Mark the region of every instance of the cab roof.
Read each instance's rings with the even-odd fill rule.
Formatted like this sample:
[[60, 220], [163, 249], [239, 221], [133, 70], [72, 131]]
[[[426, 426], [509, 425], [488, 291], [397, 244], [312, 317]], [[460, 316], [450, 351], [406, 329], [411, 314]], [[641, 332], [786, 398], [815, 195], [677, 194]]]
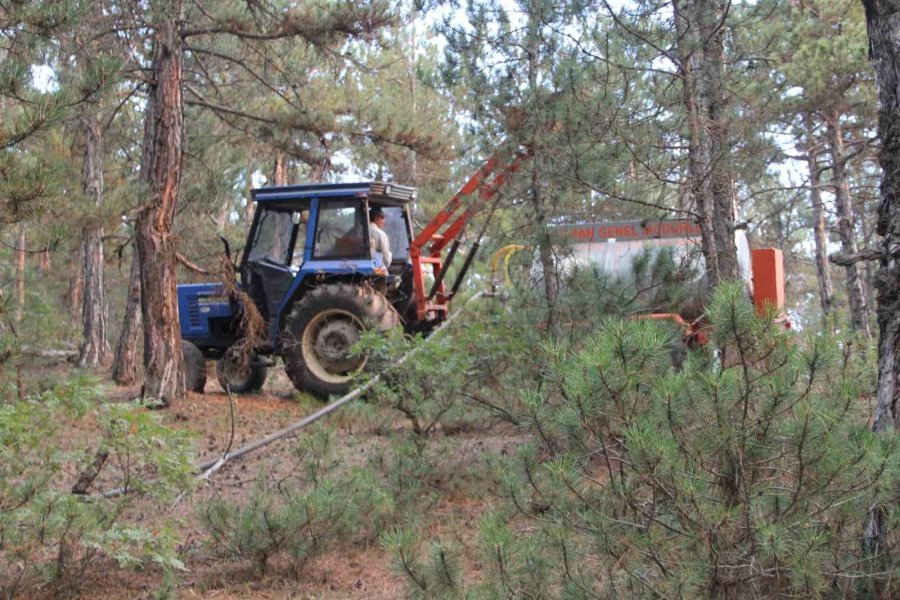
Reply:
[[332, 198], [341, 199], [349, 197], [359, 197], [368, 199], [382, 205], [404, 205], [417, 199], [417, 189], [397, 184], [378, 181], [350, 183], [308, 184], [267, 187], [251, 190], [251, 198], [258, 203], [275, 202], [315, 198], [324, 199]]

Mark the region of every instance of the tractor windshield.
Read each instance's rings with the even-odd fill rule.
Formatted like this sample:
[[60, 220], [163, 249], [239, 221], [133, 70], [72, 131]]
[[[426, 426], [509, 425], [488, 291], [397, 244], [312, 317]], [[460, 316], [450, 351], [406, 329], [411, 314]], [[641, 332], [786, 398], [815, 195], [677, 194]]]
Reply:
[[[303, 209], [283, 210], [285, 209], [268, 208], [262, 212], [248, 256], [248, 261], [257, 262], [265, 260], [282, 265], [296, 267], [302, 259], [305, 242], [305, 227], [307, 211]], [[292, 244], [295, 249], [292, 253]]]
[[249, 261], [255, 262], [265, 259], [281, 264], [287, 262], [287, 252], [290, 244], [291, 232], [293, 226], [290, 213], [272, 210], [265, 210], [261, 216], [257, 229], [257, 235], [253, 241], [253, 245], [248, 256]]

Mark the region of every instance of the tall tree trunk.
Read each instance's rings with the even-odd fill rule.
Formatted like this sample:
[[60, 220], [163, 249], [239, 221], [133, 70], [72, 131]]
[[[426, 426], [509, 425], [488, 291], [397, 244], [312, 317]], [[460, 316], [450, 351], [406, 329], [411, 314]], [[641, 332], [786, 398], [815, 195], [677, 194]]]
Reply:
[[547, 308], [546, 325], [549, 332], [556, 334], [558, 327], [557, 318], [557, 309], [559, 290], [558, 264], [554, 257], [554, 252], [549, 234], [546, 201], [543, 191], [543, 184], [541, 175], [542, 161], [544, 151], [542, 122], [546, 118], [541, 96], [541, 86], [538, 80], [540, 66], [541, 22], [537, 6], [532, 6], [529, 12], [527, 41], [528, 61], [528, 90], [532, 96], [528, 104], [531, 124], [530, 148], [532, 153], [530, 187], [531, 203], [538, 235], [538, 252], [543, 278], [543, 290]]
[[[876, 412], [873, 424], [874, 431], [880, 433], [900, 427], [900, 260], [900, 148], [900, 38], [900, 0], [863, 0], [868, 30], [870, 59], [874, 66], [879, 97], [878, 132], [881, 143], [879, 159], [883, 172], [880, 192], [881, 196], [875, 232], [882, 236], [881, 255], [877, 279], [877, 318], [879, 329], [878, 356], [878, 380], [876, 396]], [[870, 508], [865, 530], [866, 546], [871, 556], [879, 556], [886, 532], [885, 513], [882, 507], [874, 506]]]
[[881, 200], [878, 212], [876, 231], [882, 238], [882, 252], [877, 279], [877, 317], [879, 328], [877, 401], [874, 429], [878, 432], [900, 427], [900, 327], [900, 262], [898, 252], [900, 245], [900, 59], [900, 0], [863, 0], [868, 28], [870, 55], [875, 71], [879, 96], [878, 132], [881, 143], [879, 158], [883, 171], [881, 187]]
[[272, 177], [272, 185], [281, 186], [288, 184], [287, 161], [285, 152], [281, 150], [276, 150]]
[[[847, 255], [855, 254], [858, 250], [856, 238], [855, 215], [850, 195], [848, 175], [846, 167], [847, 161], [839, 115], [831, 114], [826, 119], [828, 140], [832, 161], [833, 184], [838, 225], [838, 233], [843, 253]], [[865, 292], [859, 264], [856, 263], [846, 267], [846, 281], [852, 329], [867, 337], [871, 336]]]
[[39, 267], [41, 271], [46, 271], [50, 269], [51, 263], [51, 259], [49, 247], [47, 247], [39, 253], [38, 257], [38, 261]]
[[255, 205], [252, 200], [253, 178], [254, 169], [251, 163], [248, 160], [246, 176], [246, 202], [244, 216], [245, 223], [249, 227], [253, 222], [255, 211]]
[[[83, 341], [77, 363], [81, 367], [96, 367], [106, 360], [109, 352], [109, 346], [106, 336], [106, 305], [104, 293], [104, 260], [102, 236], [103, 232], [101, 225], [91, 223], [84, 230], [82, 239], [83, 275], [84, 282], [82, 315], [83, 331]], [[85, 138], [85, 146], [82, 179], [84, 194], [98, 210], [103, 205], [103, 130], [102, 113], [99, 106], [88, 105], [87, 109], [93, 113], [83, 118]]]
[[25, 311], [25, 290], [26, 284], [25, 280], [26, 260], [26, 231], [24, 223], [20, 223], [18, 227], [18, 231], [16, 243], [16, 308], [16, 322], [19, 323], [23, 320]]
[[70, 317], [74, 320], [81, 320], [81, 313], [83, 306], [82, 295], [83, 297], [84, 275], [84, 271], [82, 267], [83, 261], [82, 255], [83, 251], [82, 244], [80, 243], [72, 250], [72, 254], [69, 260], [69, 271], [70, 275], [68, 289], [66, 295]]
[[724, 81], [723, 5], [721, 0], [673, 0], [683, 92], [683, 100], [688, 117], [689, 165], [693, 201], [701, 231], [701, 245], [705, 260], [708, 280], [713, 287], [724, 281], [737, 279], [740, 275], [734, 238], [735, 222], [735, 199], [733, 181], [729, 166], [726, 104]]
[[[324, 182], [331, 165], [330, 157], [326, 153], [326, 158], [320, 162], [313, 164], [310, 173], [310, 180], [314, 182]], [[329, 152], [328, 148], [323, 146], [324, 151], [327, 153]]]
[[826, 328], [828, 327], [833, 301], [833, 288], [827, 255], [827, 232], [824, 207], [822, 202], [820, 185], [821, 175], [818, 165], [818, 152], [814, 134], [815, 126], [812, 115], [804, 113], [804, 124], [806, 131], [806, 158], [809, 176], [810, 190], [810, 199], [812, 207], [812, 222], [815, 246], [815, 260], [821, 309]]
[[137, 354], [137, 349], [141, 328], [141, 304], [140, 261], [136, 247], [132, 252], [132, 258], [129, 277], [129, 287], [125, 315], [122, 328], [116, 345], [112, 371], [112, 377], [116, 384], [123, 386], [132, 385], [136, 382], [138, 369]]
[[223, 233], [228, 222], [231, 211], [231, 203], [230, 199], [226, 199], [223, 203], [219, 212], [215, 219], [216, 231], [219, 233]]
[[[870, 216], [870, 212], [875, 212], [872, 206], [867, 206], [864, 201], [862, 206], [857, 206], [855, 212], [859, 216], [862, 236], [862, 246], [865, 248], [870, 248], [876, 245], [876, 233], [875, 228], [877, 224], [875, 219]], [[863, 286], [866, 293], [866, 301], [871, 313], [871, 307], [877, 306], [876, 291], [877, 293], [876, 284], [877, 264], [872, 261], [866, 261], [862, 266], [863, 270]]]
[[167, 405], [183, 396], [185, 390], [183, 361], [180, 340], [176, 287], [175, 241], [171, 232], [180, 186], [184, 130], [183, 111], [183, 42], [178, 28], [183, 15], [183, 0], [170, 0], [157, 6], [162, 17], [156, 28], [153, 68], [154, 80], [150, 87], [145, 120], [141, 173], [150, 191], [149, 200], [139, 213], [136, 240], [140, 259], [145, 378], [142, 396], [146, 399], [153, 399]]

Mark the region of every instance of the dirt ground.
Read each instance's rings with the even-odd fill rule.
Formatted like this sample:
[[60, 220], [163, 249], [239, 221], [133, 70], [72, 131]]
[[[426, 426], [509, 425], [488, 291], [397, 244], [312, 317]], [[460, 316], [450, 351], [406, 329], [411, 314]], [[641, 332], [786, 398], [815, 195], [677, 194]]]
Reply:
[[[250, 563], [217, 558], [206, 544], [206, 537], [195, 512], [200, 503], [215, 498], [239, 501], [247, 497], [262, 469], [277, 475], [299, 467], [290, 450], [297, 439], [286, 439], [227, 464], [207, 482], [200, 483], [196, 490], [160, 515], [157, 508], [139, 504], [131, 518], [152, 529], [155, 522], [177, 518], [180, 550], [188, 571], [179, 575], [177, 593], [179, 598], [252, 599], [333, 599], [346, 598], [391, 599], [405, 596], [404, 580], [393, 568], [391, 557], [374, 539], [330, 548], [327, 552], [295, 564], [283, 556], [272, 560], [267, 574], [261, 578], [253, 574]], [[236, 397], [233, 449], [250, 442], [316, 411], [324, 405], [311, 397], [296, 393], [280, 369], [273, 369], [262, 393]], [[165, 424], [193, 433], [199, 461], [220, 456], [232, 434], [228, 397], [216, 382], [212, 371], [204, 394], [190, 394], [175, 406], [158, 412]], [[472, 558], [479, 517], [491, 500], [454, 489], [437, 493], [421, 524], [430, 539], [439, 538], [456, 544], [467, 558], [466, 573], [477, 580], [481, 566]], [[361, 418], [350, 407], [322, 419], [336, 428], [338, 455], [341, 465], [366, 465], [367, 454], [390, 444], [388, 433], [403, 431], [409, 424], [389, 409], [375, 409], [376, 418]], [[441, 470], [448, 473], [467, 468], [483, 453], [508, 454], [523, 441], [522, 435], [510, 429], [495, 428], [440, 437], [446, 462]], [[152, 568], [145, 571], [122, 570], [111, 563], [92, 570], [79, 598], [147, 599], [162, 585], [162, 573]], [[105, 382], [100, 390], [111, 401], [126, 401], [139, 395], [139, 388], [118, 388]], [[87, 443], [97, 432], [90, 420], [78, 428], [69, 432], [69, 443]], [[107, 484], [101, 474], [90, 491], [102, 491]]]

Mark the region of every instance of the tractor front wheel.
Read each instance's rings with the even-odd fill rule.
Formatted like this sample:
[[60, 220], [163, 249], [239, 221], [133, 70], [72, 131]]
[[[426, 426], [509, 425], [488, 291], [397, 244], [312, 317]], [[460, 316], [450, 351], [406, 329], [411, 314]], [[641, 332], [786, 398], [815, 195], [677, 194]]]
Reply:
[[202, 353], [198, 347], [190, 341], [182, 340], [182, 348], [185, 378], [185, 389], [192, 392], [199, 393], [203, 393], [207, 379], [206, 362]]
[[352, 376], [365, 368], [368, 358], [365, 354], [352, 354], [352, 346], [359, 341], [362, 331], [371, 329], [383, 331], [400, 325], [399, 317], [385, 296], [368, 286], [340, 283], [322, 285], [311, 290], [296, 304], [288, 320], [283, 338], [283, 348], [286, 371], [296, 388], [324, 399], [331, 395], [342, 395], [349, 390]]
[[233, 346], [226, 350], [222, 357], [218, 360], [216, 368], [217, 379], [222, 388], [232, 393], [241, 394], [259, 391], [264, 385], [267, 375], [267, 367], [253, 364], [254, 355], [246, 358], [240, 349]]

